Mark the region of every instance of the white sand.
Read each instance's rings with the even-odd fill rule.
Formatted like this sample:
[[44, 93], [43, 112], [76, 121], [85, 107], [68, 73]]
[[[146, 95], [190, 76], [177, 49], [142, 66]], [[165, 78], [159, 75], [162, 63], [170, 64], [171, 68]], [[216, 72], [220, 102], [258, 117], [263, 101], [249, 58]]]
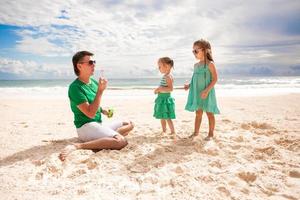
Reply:
[[127, 137], [129, 145], [120, 151], [103, 150], [96, 153], [89, 150], [82, 150], [74, 152], [63, 162], [58, 159], [58, 155], [62, 148], [71, 142], [78, 141], [68, 101], [61, 100], [44, 100], [24, 99], [0, 100], [0, 111], [1, 115], [0, 131], [1, 135], [0, 142], [1, 147], [0, 160], [0, 198], [5, 200], [16, 199], [174, 199], [300, 199], [300, 137], [299, 133], [300, 123], [300, 94], [263, 97], [223, 97], [218, 99], [221, 115], [216, 116], [216, 140], [207, 143], [202, 140], [207, 135], [208, 123], [205, 114], [200, 132], [202, 136], [192, 140], [187, 138], [193, 131], [194, 113], [184, 111], [185, 98], [176, 99], [177, 118], [174, 122], [178, 136], [182, 138], [174, 144], [171, 138], [160, 136], [160, 122], [152, 117], [153, 99], [149, 97], [136, 100], [132, 99], [104, 99], [103, 105], [113, 106], [115, 111], [114, 119], [129, 119], [135, 122], [137, 128]]

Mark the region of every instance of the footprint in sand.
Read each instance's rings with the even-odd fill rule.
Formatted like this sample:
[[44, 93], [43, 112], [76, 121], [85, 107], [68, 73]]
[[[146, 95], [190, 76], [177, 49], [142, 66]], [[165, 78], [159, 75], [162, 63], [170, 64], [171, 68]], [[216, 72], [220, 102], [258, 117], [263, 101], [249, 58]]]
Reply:
[[262, 129], [274, 129], [274, 127], [269, 124], [265, 123], [259, 123], [255, 121], [253, 121], [252, 123], [251, 121], [251, 125], [253, 128]]
[[43, 159], [36, 159], [38, 160], [33, 160], [32, 163], [36, 166], [40, 166], [44, 164], [45, 162], [45, 160]]
[[250, 122], [252, 123], [242, 123], [241, 126], [242, 129], [249, 130], [253, 128], [256, 129], [274, 129], [274, 127], [269, 124], [265, 123], [259, 123], [255, 121]]
[[177, 145], [182, 146], [191, 146], [195, 144], [195, 141], [188, 139], [180, 139], [182, 140], [178, 140], [176, 143]]
[[267, 156], [271, 156], [274, 155], [275, 151], [276, 151], [274, 147], [266, 147], [264, 148], [255, 148], [254, 150], [254, 154], [262, 154]]
[[228, 119], [222, 119], [222, 122], [226, 123], [230, 123], [231, 121]]
[[82, 195], [86, 193], [86, 189], [82, 188], [80, 189], [78, 189], [77, 192], [78, 195]]
[[241, 147], [241, 145], [229, 145], [232, 150], [239, 150]]
[[298, 152], [300, 151], [300, 139], [294, 139], [280, 138], [279, 140], [275, 140], [275, 143], [283, 147], [288, 150]]
[[295, 170], [289, 172], [289, 176], [295, 178], [300, 178], [300, 172], [299, 172]]
[[236, 142], [240, 142], [238, 143], [243, 142], [244, 142], [244, 137], [243, 136], [239, 136], [238, 137], [234, 137], [231, 139], [235, 141]]
[[87, 173], [88, 172], [84, 169], [79, 169], [75, 171], [74, 171], [69, 175], [66, 177], [73, 179]]
[[297, 200], [299, 199], [290, 195], [284, 194], [282, 194], [282, 196], [290, 200]]
[[264, 148], [255, 148], [253, 152], [253, 154], [254, 158], [258, 160], [269, 159], [279, 159], [281, 157], [278, 151], [273, 147], [266, 147]]
[[251, 183], [255, 181], [257, 177], [254, 173], [250, 172], [241, 172], [237, 174], [239, 178], [243, 180], [248, 183]]
[[209, 162], [209, 166], [214, 167], [216, 167], [220, 169], [222, 168], [222, 163], [218, 160], [219, 161], [214, 161], [210, 163]]
[[207, 183], [212, 182], [215, 180], [209, 175], [204, 175], [206, 176], [201, 176], [195, 177], [195, 181], [196, 180], [200, 182], [204, 182]]
[[230, 191], [225, 188], [226, 187], [221, 186], [221, 187], [216, 188], [221, 192], [223, 192], [226, 196], [230, 196]]
[[215, 143], [212, 142], [214, 141], [210, 141], [206, 143], [203, 148], [203, 153], [213, 156], [215, 156], [219, 155], [219, 150]]
[[241, 123], [241, 128], [245, 130], [250, 130], [251, 128], [252, 127], [248, 124], [243, 123], [242, 125]]
[[184, 172], [182, 168], [179, 166], [177, 166], [174, 171], [178, 174], [182, 174]]
[[245, 194], [249, 195], [250, 191], [246, 188], [242, 188], [244, 189], [241, 189], [241, 192]]
[[148, 173], [146, 172], [150, 171], [149, 167], [143, 166], [139, 164], [135, 164], [137, 165], [130, 167], [129, 165], [128, 170], [134, 173]]
[[53, 176], [59, 176], [62, 174], [63, 170], [62, 164], [60, 160], [58, 159], [57, 155], [52, 154], [48, 159], [32, 161], [34, 162], [31, 163], [35, 164], [36, 167], [39, 167], [40, 171], [39, 169], [37, 173], [36, 174], [36, 179], [42, 179], [45, 174]]
[[91, 170], [96, 168], [99, 164], [98, 160], [97, 160], [93, 158], [89, 158], [87, 159], [82, 161], [81, 163], [85, 163], [88, 169]]

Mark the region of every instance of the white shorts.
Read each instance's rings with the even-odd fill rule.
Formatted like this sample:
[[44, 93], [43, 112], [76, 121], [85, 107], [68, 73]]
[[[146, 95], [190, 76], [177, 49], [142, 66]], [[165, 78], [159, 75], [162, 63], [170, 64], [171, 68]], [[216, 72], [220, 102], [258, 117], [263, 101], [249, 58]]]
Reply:
[[80, 140], [85, 142], [90, 141], [101, 138], [108, 137], [113, 137], [118, 134], [119, 134], [116, 130], [123, 125], [122, 121], [113, 121], [110, 123], [105, 124], [97, 122], [92, 122], [84, 124], [84, 125], [77, 129], [78, 136]]

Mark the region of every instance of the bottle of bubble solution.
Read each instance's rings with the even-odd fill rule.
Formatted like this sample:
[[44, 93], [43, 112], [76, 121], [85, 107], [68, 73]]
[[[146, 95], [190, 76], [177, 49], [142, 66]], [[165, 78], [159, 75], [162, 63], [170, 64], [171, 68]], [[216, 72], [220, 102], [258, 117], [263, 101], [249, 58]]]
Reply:
[[[108, 118], [112, 118], [113, 116], [114, 111], [113, 108], [109, 108], [108, 111], [108, 115], [107, 116]], [[104, 73], [104, 69], [101, 69], [100, 71], [100, 75], [101, 79], [105, 79]], [[102, 80], [101, 83], [103, 83]]]
[[107, 117], [109, 118], [113, 117], [113, 108], [109, 108], [108, 110], [108, 114]]

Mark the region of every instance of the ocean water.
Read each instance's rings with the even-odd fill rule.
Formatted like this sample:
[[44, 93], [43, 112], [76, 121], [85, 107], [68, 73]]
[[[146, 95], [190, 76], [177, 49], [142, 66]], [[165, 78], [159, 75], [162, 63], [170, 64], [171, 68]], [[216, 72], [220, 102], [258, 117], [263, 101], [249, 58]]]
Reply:
[[[283, 77], [220, 77], [215, 87], [217, 96], [264, 96], [295, 93], [300, 93], [300, 76], [288, 76]], [[50, 98], [67, 99], [67, 92], [69, 84], [74, 80], [0, 80], [0, 99], [11, 98]], [[160, 81], [160, 78], [134, 78], [130, 79], [108, 79], [108, 88], [106, 92], [106, 95], [112, 98], [118, 97], [135, 98], [150, 96], [154, 96], [153, 91], [158, 85]], [[190, 78], [182, 78], [174, 77], [174, 87], [173, 96], [178, 97], [187, 97], [187, 91], [182, 90], [184, 83], [191, 81]]]

